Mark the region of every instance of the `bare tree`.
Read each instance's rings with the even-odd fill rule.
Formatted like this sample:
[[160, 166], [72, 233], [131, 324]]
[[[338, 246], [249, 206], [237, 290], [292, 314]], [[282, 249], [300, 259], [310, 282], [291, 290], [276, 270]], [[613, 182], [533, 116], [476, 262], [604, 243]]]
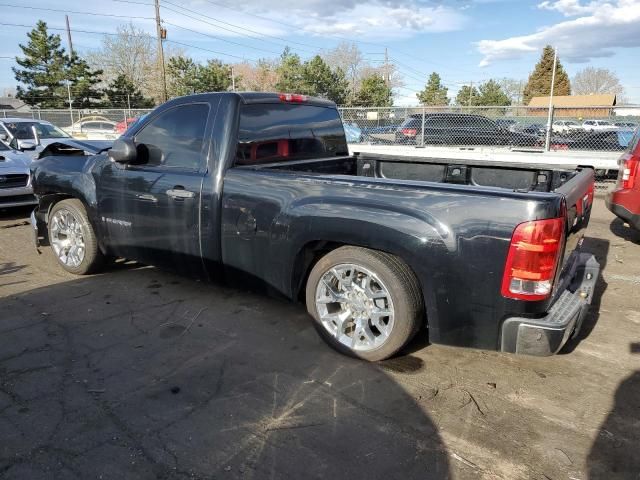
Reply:
[[584, 95], [595, 94], [614, 94], [621, 97], [624, 93], [624, 88], [615, 73], [610, 70], [602, 68], [587, 67], [575, 74], [572, 83], [572, 90], [574, 94], [580, 94]]
[[504, 77], [504, 78], [497, 80], [497, 82], [501, 88], [504, 93], [510, 98], [512, 105], [522, 105], [523, 101], [523, 93], [526, 81], [522, 79], [516, 79]]
[[355, 93], [359, 87], [359, 83], [363, 76], [363, 68], [371, 68], [365, 61], [361, 51], [355, 43], [343, 42], [333, 49], [327, 51], [322, 54], [323, 59], [332, 69], [341, 68], [349, 81], [351, 90]]
[[275, 90], [275, 86], [278, 80], [277, 70], [277, 62], [272, 60], [260, 59], [255, 66], [247, 62], [239, 63], [234, 65], [234, 71], [238, 79], [239, 89], [250, 91], [257, 91], [266, 92]]
[[[162, 85], [157, 60], [157, 54], [156, 39], [131, 23], [117, 27], [117, 34], [103, 37], [101, 47], [87, 56], [88, 61], [92, 67], [104, 70], [103, 81], [107, 84], [122, 75], [128, 79], [132, 84], [146, 96], [151, 97], [157, 100], [161, 98]], [[181, 50], [170, 48], [165, 48], [165, 63], [171, 58], [182, 54]]]

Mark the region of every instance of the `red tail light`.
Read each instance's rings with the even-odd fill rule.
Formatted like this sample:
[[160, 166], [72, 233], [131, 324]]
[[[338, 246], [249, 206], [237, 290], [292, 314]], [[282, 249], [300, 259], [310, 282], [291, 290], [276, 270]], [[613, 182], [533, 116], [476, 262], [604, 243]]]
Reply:
[[282, 93], [283, 94], [279, 94], [279, 99], [284, 102], [298, 103], [302, 103], [307, 101], [307, 96], [298, 94]]
[[406, 136], [416, 136], [417, 134], [417, 129], [413, 129], [405, 128], [401, 130], [402, 134], [403, 134]]
[[526, 222], [518, 225], [514, 231], [511, 241], [503, 277], [501, 293], [504, 297], [531, 301], [544, 299], [550, 296], [562, 248], [565, 220], [564, 218], [549, 219]]
[[622, 173], [622, 189], [632, 189], [636, 182], [636, 178], [638, 175], [639, 166], [640, 162], [640, 156], [631, 155], [623, 160], [621, 165]]

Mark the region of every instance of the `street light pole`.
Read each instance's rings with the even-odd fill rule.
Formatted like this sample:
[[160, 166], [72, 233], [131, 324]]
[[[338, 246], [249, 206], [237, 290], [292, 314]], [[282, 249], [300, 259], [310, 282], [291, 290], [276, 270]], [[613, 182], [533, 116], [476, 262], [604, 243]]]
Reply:
[[74, 120], [73, 116], [72, 103], [71, 93], [70, 84], [71, 83], [68, 79], [66, 82], [68, 94], [69, 111], [70, 115], [71, 123], [71, 127], [73, 127]]

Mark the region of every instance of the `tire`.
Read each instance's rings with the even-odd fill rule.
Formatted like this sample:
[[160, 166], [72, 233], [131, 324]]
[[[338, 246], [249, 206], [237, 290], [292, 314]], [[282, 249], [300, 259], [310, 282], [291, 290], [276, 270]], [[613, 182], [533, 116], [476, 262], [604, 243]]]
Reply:
[[[97, 271], [103, 264], [105, 259], [98, 246], [98, 241], [83, 204], [78, 199], [67, 199], [56, 203], [51, 210], [48, 220], [48, 233], [52, 251], [59, 265], [67, 271], [77, 275], [86, 275]], [[66, 246], [65, 241], [69, 242], [69, 237], [76, 248], [75, 254]], [[62, 233], [66, 231], [71, 233]]]
[[[414, 273], [404, 261], [394, 255], [358, 247], [347, 246], [333, 250], [318, 261], [310, 273], [306, 286], [306, 301], [307, 309], [319, 334], [328, 344], [341, 353], [370, 361], [384, 360], [394, 355], [411, 340], [420, 328], [424, 315], [424, 307], [419, 283]], [[347, 277], [352, 266], [351, 277], [364, 278], [361, 282], [366, 283], [366, 276], [372, 279], [369, 290], [375, 289], [374, 295], [388, 294], [383, 298], [375, 299], [373, 305], [366, 306], [367, 298], [364, 289], [361, 293], [358, 282], [350, 281]], [[337, 314], [330, 310], [346, 318], [349, 311], [356, 311], [359, 318], [355, 320], [352, 313], [346, 320], [341, 320], [343, 328], [339, 329], [338, 324], [326, 319]], [[351, 283], [350, 290], [344, 286], [333, 272], [347, 276], [345, 283]], [[386, 311], [394, 313], [384, 320], [374, 312]], [[329, 302], [333, 292], [339, 292], [341, 301]], [[369, 345], [357, 345], [356, 331], [363, 332], [357, 336]], [[357, 296], [353, 301], [346, 299], [345, 295]], [[379, 329], [374, 323], [385, 327]], [[347, 331], [352, 328], [350, 338]]]

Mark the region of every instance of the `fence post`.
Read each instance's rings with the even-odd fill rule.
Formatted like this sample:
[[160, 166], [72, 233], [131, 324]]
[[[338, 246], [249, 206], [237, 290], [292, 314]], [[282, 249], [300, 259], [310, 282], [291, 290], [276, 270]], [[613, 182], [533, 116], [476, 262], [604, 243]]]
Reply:
[[425, 108], [423, 105], [422, 111], [422, 115], [421, 134], [421, 147], [424, 147], [425, 145], [424, 131], [425, 129]]
[[544, 147], [545, 152], [550, 151], [550, 146], [552, 130], [552, 123], [553, 125], [555, 107], [552, 104], [549, 108], [545, 139], [545, 149]]

